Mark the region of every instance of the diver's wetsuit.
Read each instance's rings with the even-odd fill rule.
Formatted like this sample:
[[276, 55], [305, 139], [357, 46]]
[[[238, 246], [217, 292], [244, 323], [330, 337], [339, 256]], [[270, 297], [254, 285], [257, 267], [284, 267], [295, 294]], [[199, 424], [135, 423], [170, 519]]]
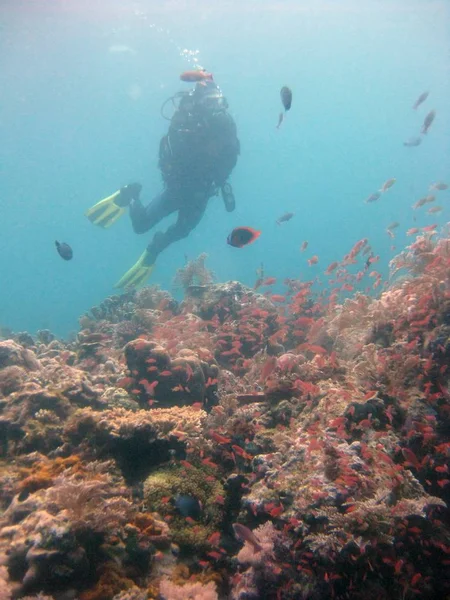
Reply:
[[160, 140], [159, 165], [166, 188], [147, 207], [143, 206], [139, 198], [135, 198], [130, 205], [130, 214], [134, 231], [139, 234], [146, 232], [171, 213], [178, 211], [177, 221], [164, 232], [157, 232], [147, 248], [146, 263], [153, 264], [159, 253], [172, 243], [185, 237], [195, 228], [202, 218], [209, 199], [221, 189], [227, 210], [234, 211], [234, 200], [227, 180], [236, 163], [240, 148], [234, 121], [227, 111], [227, 104], [216, 85], [212, 81], [198, 84], [192, 93], [183, 97], [176, 112], [172, 118], [168, 133]]

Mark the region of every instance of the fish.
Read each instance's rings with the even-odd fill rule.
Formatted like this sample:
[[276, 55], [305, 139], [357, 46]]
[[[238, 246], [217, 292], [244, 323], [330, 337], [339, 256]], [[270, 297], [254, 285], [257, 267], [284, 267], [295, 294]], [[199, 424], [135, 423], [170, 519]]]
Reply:
[[287, 212], [277, 219], [276, 223], [279, 225], [284, 222], [286, 222], [290, 220], [294, 215], [295, 214], [291, 212]]
[[307, 263], [308, 261], [309, 266], [311, 266], [318, 263], [318, 259], [319, 260], [317, 255], [315, 255], [309, 259], [308, 259]]
[[300, 251], [303, 252], [307, 249], [308, 245], [308, 241], [304, 241], [301, 245], [300, 247]]
[[415, 227], [407, 230], [406, 233], [407, 236], [414, 235], [419, 232], [419, 228]]
[[58, 253], [61, 257], [62, 258], [67, 261], [72, 259], [73, 257], [73, 251], [72, 249], [67, 243], [55, 241], [55, 245]]
[[396, 182], [396, 178], [390, 178], [392, 179], [388, 179], [382, 186], [379, 191], [380, 193], [384, 193], [393, 186]]
[[292, 101], [292, 92], [290, 88], [286, 86], [283, 86], [280, 91], [280, 95], [283, 106], [285, 110], [285, 111], [289, 111], [291, 107]]
[[[427, 196], [421, 198], [412, 205], [412, 208], [415, 210], [420, 207], [424, 206], [427, 203], [432, 202], [435, 198], [434, 196]], [[432, 200], [428, 199], [431, 197], [432, 197]]]
[[422, 141], [422, 138], [418, 137], [412, 137], [402, 143], [406, 147], [416, 147], [420, 145]]
[[325, 274], [329, 275], [330, 274], [336, 269], [339, 264], [337, 261], [334, 261], [328, 266], [325, 272]]
[[387, 230], [392, 230], [398, 227], [401, 224], [398, 222], [394, 222], [390, 224], [387, 228]]
[[261, 231], [259, 231], [249, 227], [236, 227], [232, 231], [227, 238], [227, 243], [234, 247], [240, 248], [253, 242], [261, 235]]
[[243, 542], [248, 542], [253, 548], [255, 552], [259, 552], [263, 549], [258, 539], [252, 531], [244, 525], [235, 522], [232, 526], [236, 538]]
[[428, 214], [435, 214], [440, 212], [443, 210], [442, 206], [436, 206], [429, 208], [427, 211]]
[[372, 194], [367, 198], [366, 197], [365, 203], [371, 203], [376, 201], [381, 197], [381, 193], [380, 192], [376, 192]]
[[436, 114], [435, 110], [431, 110], [426, 116], [424, 120], [421, 132], [424, 135], [428, 133], [428, 131], [436, 116]]
[[198, 499], [192, 496], [185, 494], [182, 495], [178, 494], [174, 499], [173, 503], [182, 516], [196, 519], [200, 519], [202, 512], [202, 508], [201, 504]]
[[185, 71], [180, 74], [180, 80], [187, 82], [201, 82], [206, 80], [211, 81], [213, 80], [213, 74], [208, 72], [204, 69], [198, 70], [191, 70]]
[[284, 114], [281, 112], [279, 115], [278, 122], [276, 126], [277, 129], [279, 129], [284, 119]]
[[430, 191], [443, 191], [448, 189], [449, 188], [448, 184], [447, 184], [443, 182], [438, 182], [431, 184], [429, 188]]
[[415, 102], [412, 108], [415, 110], [428, 98], [429, 94], [429, 92], [427, 91], [420, 94], [420, 95]]

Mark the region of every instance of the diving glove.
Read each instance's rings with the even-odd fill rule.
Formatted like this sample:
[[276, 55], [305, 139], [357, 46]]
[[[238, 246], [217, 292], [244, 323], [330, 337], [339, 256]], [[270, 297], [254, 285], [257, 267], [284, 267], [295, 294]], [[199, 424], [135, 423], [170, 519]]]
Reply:
[[146, 249], [134, 266], [129, 269], [116, 284], [114, 287], [126, 289], [141, 286], [153, 271], [155, 266], [154, 264], [147, 264], [149, 255]]
[[227, 212], [233, 212], [235, 209], [235, 198], [233, 192], [232, 187], [229, 183], [225, 183], [221, 188], [221, 192], [222, 196]]
[[125, 208], [130, 204], [132, 200], [138, 198], [142, 187], [139, 183], [132, 183], [122, 188], [110, 196], [100, 201], [88, 210], [85, 214], [92, 223], [103, 228], [108, 228], [120, 218], [125, 212]]

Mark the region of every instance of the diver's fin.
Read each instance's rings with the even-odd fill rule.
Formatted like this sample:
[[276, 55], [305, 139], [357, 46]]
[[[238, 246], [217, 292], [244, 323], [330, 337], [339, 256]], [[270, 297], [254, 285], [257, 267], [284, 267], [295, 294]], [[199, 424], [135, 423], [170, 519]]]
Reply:
[[146, 264], [145, 260], [148, 254], [147, 249], [139, 259], [122, 277], [116, 284], [114, 287], [117, 288], [127, 289], [137, 287], [143, 284], [147, 278], [151, 275], [155, 267], [155, 264]]
[[97, 225], [103, 228], [108, 228], [120, 218], [125, 212], [125, 207], [120, 206], [114, 202], [121, 196], [121, 189], [110, 196], [100, 201], [89, 209], [85, 213], [89, 220], [95, 225]]

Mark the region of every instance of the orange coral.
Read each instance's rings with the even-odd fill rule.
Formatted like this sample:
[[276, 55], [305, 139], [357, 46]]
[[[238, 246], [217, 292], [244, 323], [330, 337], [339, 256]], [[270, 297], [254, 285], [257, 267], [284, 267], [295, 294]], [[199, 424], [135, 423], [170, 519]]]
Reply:
[[79, 595], [80, 600], [111, 600], [114, 596], [122, 591], [132, 589], [135, 585], [135, 583], [118, 570], [118, 567], [109, 563], [102, 568], [102, 572], [99, 579], [93, 588], [84, 592]]
[[38, 490], [49, 487], [53, 482], [56, 477], [66, 470], [77, 465], [81, 465], [81, 460], [79, 455], [73, 455], [66, 458], [58, 457], [52, 460], [40, 455], [40, 460], [33, 464], [31, 468], [20, 468], [21, 474], [28, 474], [18, 485], [18, 489], [19, 493], [32, 493]]

